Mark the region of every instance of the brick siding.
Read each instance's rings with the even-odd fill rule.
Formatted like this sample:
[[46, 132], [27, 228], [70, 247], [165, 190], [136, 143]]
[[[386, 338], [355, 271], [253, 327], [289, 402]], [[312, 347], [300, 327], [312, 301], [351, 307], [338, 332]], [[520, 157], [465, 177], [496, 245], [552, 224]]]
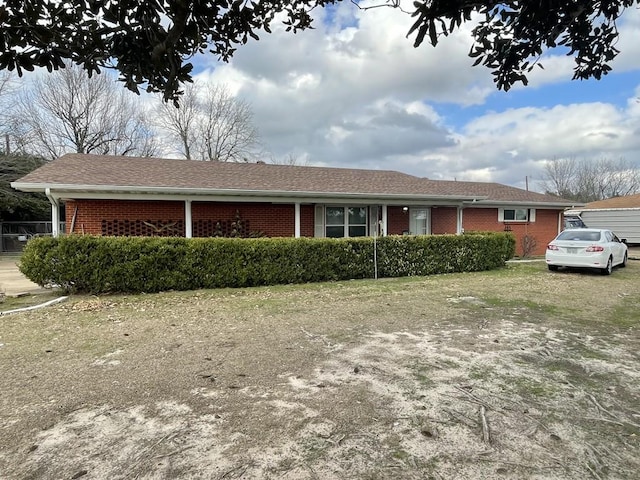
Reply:
[[404, 213], [403, 207], [395, 206], [389, 206], [387, 209], [387, 233], [390, 235], [401, 235], [410, 228], [410, 216], [408, 211]]
[[[72, 219], [75, 212], [74, 233], [103, 235], [103, 220], [112, 224], [115, 220], [121, 227], [124, 222], [143, 222], [166, 225], [176, 222], [180, 229], [173, 231], [175, 235], [184, 236], [184, 202], [180, 201], [94, 200], [67, 200], [65, 207], [68, 220], [66, 224], [67, 233], [70, 233]], [[295, 206], [290, 204], [230, 203], [200, 202], [192, 202], [192, 221], [204, 220], [219, 221], [234, 221], [238, 212], [243, 221], [247, 222], [250, 232], [261, 232], [270, 237], [292, 237], [295, 233]], [[313, 205], [301, 205], [301, 235], [312, 237], [314, 232], [314, 212]]]
[[535, 241], [535, 247], [530, 254], [535, 255], [543, 255], [546, 249], [546, 245], [558, 234], [558, 220], [561, 210], [556, 210], [536, 209], [534, 222], [498, 222], [498, 208], [466, 208], [463, 212], [463, 227], [465, 231], [505, 231], [505, 226], [509, 227], [516, 237], [517, 242], [516, 249], [516, 254], [520, 256], [523, 254], [523, 245], [524, 237], [527, 235]]
[[[269, 237], [293, 237], [295, 233], [295, 206], [291, 204], [242, 203], [192, 202], [192, 219], [194, 223], [199, 220], [210, 220], [214, 221], [234, 219], [238, 212], [242, 220], [248, 221], [250, 231], [263, 233]], [[314, 205], [301, 205], [301, 236], [314, 236]]]
[[[107, 200], [67, 200], [65, 204], [66, 222], [66, 230], [68, 234], [74, 222], [74, 233], [80, 233], [102, 235], [103, 220], [111, 222], [115, 220], [132, 222], [139, 221], [167, 224], [175, 222], [182, 222], [182, 230], [174, 233], [184, 236], [184, 202], [176, 201], [129, 201]], [[75, 214], [75, 223], [73, 220]]]
[[[115, 226], [122, 229], [124, 221], [132, 231], [145, 232], [163, 225], [170, 227], [171, 234], [184, 236], [184, 201], [87, 200], [66, 200], [66, 226], [68, 234], [74, 222], [74, 232], [99, 235], [103, 234], [103, 221]], [[237, 211], [243, 221], [247, 221], [249, 232], [261, 232], [270, 237], [293, 237], [295, 232], [294, 204], [241, 203], [192, 202], [192, 219], [194, 223], [198, 221], [234, 221]], [[531, 255], [543, 255], [547, 244], [558, 234], [558, 216], [561, 210], [550, 210], [536, 209], [536, 222], [498, 222], [498, 208], [465, 208], [463, 212], [463, 228], [467, 231], [504, 231], [506, 224], [517, 237], [516, 254], [523, 255], [523, 239], [527, 235], [535, 240], [536, 245]], [[431, 234], [456, 234], [456, 207], [431, 207]], [[410, 216], [399, 206], [388, 206], [388, 235], [400, 235], [409, 230]], [[301, 236], [314, 237], [314, 205], [301, 205]], [[138, 222], [136, 229], [132, 228], [133, 222]], [[140, 222], [144, 223], [141, 231]]]
[[431, 207], [431, 233], [435, 235], [440, 234], [455, 234], [457, 231], [457, 209], [454, 207]]

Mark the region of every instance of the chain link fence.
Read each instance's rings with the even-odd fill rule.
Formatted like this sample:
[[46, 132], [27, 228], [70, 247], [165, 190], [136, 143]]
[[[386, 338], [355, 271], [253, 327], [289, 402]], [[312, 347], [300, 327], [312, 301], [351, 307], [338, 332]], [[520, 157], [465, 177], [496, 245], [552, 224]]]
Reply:
[[[52, 236], [52, 221], [37, 221], [7, 222], [0, 222], [0, 245], [2, 253], [16, 253], [21, 252], [29, 239], [38, 236]], [[65, 222], [61, 222], [59, 232], [65, 232]]]

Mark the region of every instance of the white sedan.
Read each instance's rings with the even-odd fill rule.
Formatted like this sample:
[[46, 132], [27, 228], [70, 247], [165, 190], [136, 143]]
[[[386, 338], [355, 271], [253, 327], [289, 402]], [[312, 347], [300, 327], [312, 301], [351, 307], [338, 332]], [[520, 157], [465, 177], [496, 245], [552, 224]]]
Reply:
[[565, 230], [547, 245], [545, 257], [549, 270], [554, 271], [561, 267], [597, 268], [604, 275], [610, 275], [614, 266], [625, 267], [628, 259], [627, 245], [609, 230], [584, 228]]

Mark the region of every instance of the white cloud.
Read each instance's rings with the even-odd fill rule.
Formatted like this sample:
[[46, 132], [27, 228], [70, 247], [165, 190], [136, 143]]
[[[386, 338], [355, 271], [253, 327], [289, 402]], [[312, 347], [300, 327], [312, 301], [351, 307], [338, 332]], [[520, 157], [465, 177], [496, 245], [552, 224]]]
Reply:
[[545, 160], [570, 157], [581, 159], [615, 158], [624, 157], [634, 162], [640, 149], [640, 110], [632, 100], [628, 108], [622, 109], [603, 103], [560, 105], [550, 108], [538, 108], [528, 107], [480, 116], [467, 124], [461, 133], [455, 146], [439, 149], [441, 172], [446, 178], [454, 176], [462, 180], [475, 180], [480, 175], [504, 183], [523, 185], [525, 176], [540, 180]]
[[[199, 76], [210, 81], [227, 83], [236, 94], [251, 102], [266, 149], [278, 158], [292, 153], [310, 164], [366, 168], [394, 169], [432, 178], [493, 181], [524, 186], [525, 176], [540, 178], [545, 160], [557, 157], [597, 158], [623, 156], [634, 161], [640, 148], [640, 104], [631, 97], [625, 107], [595, 102], [580, 104], [550, 104], [541, 98], [540, 105], [491, 111], [496, 94], [490, 73], [485, 67], [471, 67], [473, 61], [467, 56], [471, 44], [470, 25], [442, 40], [435, 49], [426, 43], [416, 50], [406, 35], [413, 18], [397, 10], [380, 8], [364, 12], [344, 1], [331, 11], [319, 8], [315, 29], [294, 35], [277, 26], [273, 33], [239, 48], [230, 64], [211, 64]], [[542, 60], [545, 68], [532, 71], [529, 87], [514, 87], [511, 93], [498, 95], [503, 100], [525, 88], [538, 93], [572, 77], [573, 59], [550, 51]], [[624, 70], [640, 68], [640, 46], [635, 40], [640, 30], [640, 13], [629, 10], [621, 23], [620, 57], [616, 62]], [[474, 119], [463, 121], [448, 116], [452, 105], [458, 112], [479, 111]]]
[[640, 44], [638, 41], [638, 34], [640, 30], [640, 10], [635, 6], [626, 10], [620, 20], [618, 28], [619, 30], [619, 40], [616, 47], [620, 52], [618, 56], [612, 65], [615, 71], [624, 71], [637, 70], [640, 66]]

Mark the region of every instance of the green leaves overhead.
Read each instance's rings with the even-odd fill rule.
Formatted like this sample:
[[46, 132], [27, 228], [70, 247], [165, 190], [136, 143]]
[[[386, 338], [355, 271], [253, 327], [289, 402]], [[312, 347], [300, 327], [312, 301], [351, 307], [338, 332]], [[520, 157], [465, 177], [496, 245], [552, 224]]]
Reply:
[[[191, 81], [191, 58], [198, 53], [209, 52], [227, 62], [236, 51], [237, 46], [260, 38], [261, 31], [269, 33], [277, 13], [286, 29], [295, 33], [312, 27], [311, 10], [337, 3], [342, 0], [76, 0], [69, 2], [54, 0], [4, 0], [0, 5], [0, 69], [22, 71], [42, 67], [52, 70], [62, 68], [66, 59], [81, 65], [91, 74], [103, 68], [112, 68], [120, 71], [120, 80], [135, 93], [140, 87], [163, 93], [166, 101], [179, 99], [181, 83]], [[432, 46], [470, 20], [477, 21], [473, 34], [475, 42], [470, 52], [476, 63], [491, 68], [498, 88], [508, 90], [515, 82], [527, 82], [526, 74], [534, 68], [546, 48], [563, 47], [575, 60], [574, 79], [600, 78], [611, 70], [610, 63], [619, 53], [615, 46], [618, 36], [616, 21], [625, 10], [638, 4], [640, 0], [556, 0], [524, 1], [422, 0], [413, 2], [413, 23], [407, 35], [414, 35], [414, 46], [419, 47], [427, 37]], [[399, 2], [380, 0], [379, 6], [399, 7]]]
[[49, 71], [64, 67], [64, 60], [70, 60], [81, 65], [90, 73], [98, 73], [101, 68], [114, 68], [120, 72], [120, 79], [130, 89], [136, 92], [142, 87], [149, 91], [163, 92], [165, 100], [176, 100], [179, 96], [181, 83], [191, 81], [192, 64], [188, 60], [198, 53], [211, 52], [226, 62], [233, 54], [237, 44], [247, 43], [249, 38], [258, 39], [259, 30], [270, 31], [270, 25], [277, 13], [284, 14], [286, 29], [294, 32], [311, 27], [310, 9], [334, 3], [339, 0], [235, 0], [174, 0], [112, 0], [76, 0], [72, 2], [61, 2], [50, 0], [7, 0], [0, 4], [0, 69], [16, 70], [20, 74], [35, 67], [46, 67]]
[[569, 55], [575, 58], [574, 79], [600, 78], [611, 70], [610, 63], [618, 53], [615, 44], [618, 38], [616, 22], [625, 9], [638, 4], [638, 0], [577, 0], [569, 1], [545, 0], [534, 2], [519, 0], [478, 2], [470, 0], [428, 0], [413, 2], [416, 9], [413, 15], [415, 20], [408, 34], [415, 34], [414, 46], [420, 46], [428, 31], [430, 43], [435, 46], [441, 36], [447, 36], [473, 17], [479, 21], [473, 31], [474, 43], [469, 54], [475, 60], [474, 65], [483, 65], [491, 69], [497, 88], [507, 90], [517, 82], [527, 83], [527, 74], [537, 65], [541, 67], [538, 61], [546, 48], [564, 47]]

